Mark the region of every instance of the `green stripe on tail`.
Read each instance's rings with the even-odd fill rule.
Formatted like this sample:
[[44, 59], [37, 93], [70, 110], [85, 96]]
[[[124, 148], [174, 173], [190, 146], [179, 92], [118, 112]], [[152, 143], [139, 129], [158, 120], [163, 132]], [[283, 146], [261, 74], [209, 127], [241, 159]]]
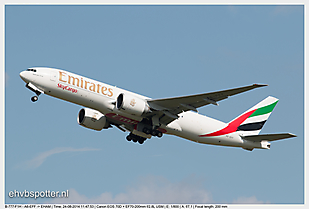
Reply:
[[267, 106], [257, 109], [253, 114], [249, 116], [249, 118], [252, 117], [266, 114], [272, 112], [278, 101], [275, 102]]

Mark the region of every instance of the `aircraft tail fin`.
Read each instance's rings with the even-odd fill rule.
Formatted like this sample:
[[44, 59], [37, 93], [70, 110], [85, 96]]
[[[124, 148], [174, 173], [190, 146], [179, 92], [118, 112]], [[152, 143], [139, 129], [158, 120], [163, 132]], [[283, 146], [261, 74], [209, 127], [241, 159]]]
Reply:
[[[252, 151], [254, 148], [258, 148], [269, 149], [270, 145], [269, 141], [274, 141], [294, 137], [296, 137], [296, 135], [290, 133], [270, 134], [265, 134], [259, 135], [259, 133], [275, 107], [279, 99], [269, 96], [233, 120], [224, 128], [215, 132], [203, 135], [200, 135], [200, 137], [205, 137], [218, 136], [235, 132], [240, 135], [240, 137], [248, 142], [243, 147], [244, 149]], [[252, 142], [260, 142], [260, 147], [254, 147], [257, 145], [253, 145]]]
[[245, 136], [258, 135], [267, 120], [272, 112], [278, 101], [278, 99], [274, 97], [270, 96], [268, 96], [268, 97], [257, 104], [238, 117], [229, 123], [233, 123], [235, 121], [240, 121], [236, 124], [239, 124], [236, 131], [242, 136]]

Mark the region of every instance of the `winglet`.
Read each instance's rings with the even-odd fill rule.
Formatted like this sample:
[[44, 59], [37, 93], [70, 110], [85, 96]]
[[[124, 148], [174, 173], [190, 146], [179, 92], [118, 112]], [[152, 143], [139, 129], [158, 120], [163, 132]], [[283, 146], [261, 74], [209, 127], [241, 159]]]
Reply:
[[267, 84], [253, 84], [253, 86], [261, 87], [268, 86]]

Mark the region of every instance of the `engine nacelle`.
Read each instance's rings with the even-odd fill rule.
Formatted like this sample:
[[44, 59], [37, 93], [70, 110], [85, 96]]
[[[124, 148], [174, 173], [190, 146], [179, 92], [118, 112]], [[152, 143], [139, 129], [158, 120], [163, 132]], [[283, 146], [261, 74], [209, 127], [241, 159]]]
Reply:
[[77, 119], [78, 124], [87, 128], [95, 130], [100, 131], [104, 128], [105, 129], [109, 127], [110, 125], [106, 118], [103, 114], [98, 111], [92, 109], [86, 108], [84, 108], [79, 111], [79, 113]]
[[129, 94], [124, 94], [122, 93], [117, 97], [117, 101], [116, 105], [117, 109], [126, 113], [133, 115], [140, 116], [144, 113], [150, 112], [150, 109], [146, 101], [142, 99], [135, 97], [134, 96]]

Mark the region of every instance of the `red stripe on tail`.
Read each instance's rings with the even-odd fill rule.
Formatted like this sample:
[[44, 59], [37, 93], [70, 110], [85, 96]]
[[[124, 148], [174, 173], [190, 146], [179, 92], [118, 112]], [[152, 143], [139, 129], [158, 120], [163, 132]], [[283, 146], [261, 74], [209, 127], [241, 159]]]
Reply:
[[233, 121], [229, 123], [226, 127], [218, 131], [208, 134], [203, 135], [199, 135], [199, 137], [205, 137], [218, 136], [231, 133], [236, 131], [240, 124], [241, 124], [252, 114], [256, 111], [256, 110], [257, 109], [253, 110], [244, 114], [237, 118]]

